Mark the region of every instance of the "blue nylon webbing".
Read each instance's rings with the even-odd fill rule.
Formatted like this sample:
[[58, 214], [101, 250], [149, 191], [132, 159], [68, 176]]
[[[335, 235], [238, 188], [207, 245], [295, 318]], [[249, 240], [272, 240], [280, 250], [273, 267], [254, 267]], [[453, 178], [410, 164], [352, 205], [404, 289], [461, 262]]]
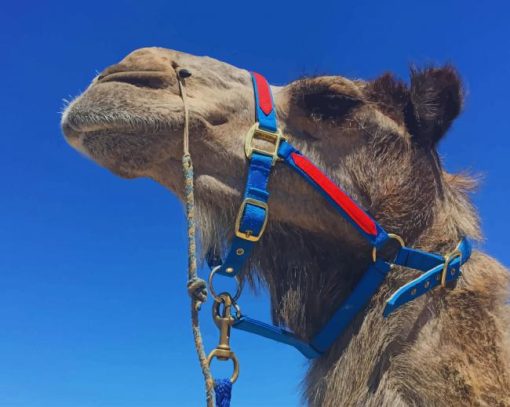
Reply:
[[[243, 200], [252, 199], [262, 203], [267, 204], [269, 193], [267, 189], [268, 182], [272, 166], [272, 158], [263, 154], [253, 153], [249, 168]], [[237, 275], [242, 269], [252, 250], [254, 243], [235, 235], [232, 240], [226, 257], [217, 272], [222, 275], [233, 276]], [[239, 228], [241, 232], [251, 231], [252, 236], [259, 234], [267, 216], [267, 210], [251, 203], [246, 203], [241, 219]]]

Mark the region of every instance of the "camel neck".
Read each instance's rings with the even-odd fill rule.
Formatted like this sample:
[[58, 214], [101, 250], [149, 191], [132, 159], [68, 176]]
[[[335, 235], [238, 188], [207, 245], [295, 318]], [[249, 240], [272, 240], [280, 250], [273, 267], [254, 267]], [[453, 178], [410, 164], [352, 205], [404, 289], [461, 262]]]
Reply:
[[[354, 248], [316, 236], [307, 238], [302, 232], [294, 234], [287, 231], [284, 237], [279, 231], [269, 239], [286, 243], [283, 247], [279, 244], [277, 253], [272, 253], [271, 245], [261, 248], [263, 255], [258, 258], [260, 273], [268, 285], [271, 297], [273, 319], [275, 323], [288, 327], [307, 342], [319, 332], [350, 295], [371, 264], [371, 260], [366, 247]], [[421, 272], [396, 266], [389, 274], [365, 307], [356, 316], [349, 326], [338, 339], [338, 343], [346, 345], [367, 314], [377, 308], [380, 319], [384, 321], [383, 312], [385, 302], [397, 288], [419, 277]], [[452, 248], [456, 240], [452, 238]]]
[[[356, 250], [342, 249], [342, 244], [325, 237], [309, 235], [305, 232], [277, 226], [268, 231], [268, 238], [254, 255], [262, 278], [267, 284], [271, 298], [273, 322], [288, 327], [303, 339], [308, 340], [320, 330], [351, 292], [369, 264], [369, 248], [364, 245]], [[278, 247], [272, 243], [278, 241]]]
[[[271, 298], [273, 321], [288, 327], [303, 339], [308, 340], [316, 334], [350, 293], [370, 262], [366, 247], [354, 248], [317, 236], [313, 237], [287, 228], [284, 236], [279, 232], [271, 233], [268, 240], [281, 242], [277, 253], [273, 253], [270, 248], [260, 247], [264, 257], [257, 256], [263, 278], [267, 281]], [[425, 297], [406, 305], [404, 310], [392, 315], [390, 323], [383, 316], [385, 301], [397, 287], [417, 276], [416, 272], [399, 267], [393, 270], [363, 311], [359, 313], [349, 327], [322, 357], [312, 362], [307, 377], [307, 397], [318, 401], [313, 405], [349, 405], [329, 403], [327, 399], [330, 389], [325, 390], [321, 388], [324, 378], [335, 377], [334, 381], [346, 387], [345, 394], [354, 395], [358, 389], [368, 386], [374, 391], [382, 391], [381, 379], [388, 367], [390, 358], [401, 353], [404, 348], [413, 342], [422, 328], [432, 317]], [[269, 270], [266, 276], [263, 270]], [[318, 393], [322, 398], [316, 399]]]

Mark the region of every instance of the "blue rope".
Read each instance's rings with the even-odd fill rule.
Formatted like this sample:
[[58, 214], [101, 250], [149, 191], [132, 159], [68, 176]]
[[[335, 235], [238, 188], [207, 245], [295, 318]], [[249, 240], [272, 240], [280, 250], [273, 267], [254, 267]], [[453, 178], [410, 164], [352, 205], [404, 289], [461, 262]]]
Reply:
[[216, 407], [229, 407], [230, 405], [232, 387], [232, 383], [230, 379], [222, 379], [218, 380], [215, 380], [214, 390], [215, 390]]

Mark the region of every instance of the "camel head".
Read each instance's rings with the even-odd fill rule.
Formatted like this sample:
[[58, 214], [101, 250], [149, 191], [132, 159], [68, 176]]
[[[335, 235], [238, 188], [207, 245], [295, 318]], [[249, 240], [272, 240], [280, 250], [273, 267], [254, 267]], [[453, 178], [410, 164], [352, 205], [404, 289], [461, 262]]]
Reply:
[[[466, 178], [445, 173], [435, 148], [463, 107], [461, 80], [451, 65], [439, 68], [411, 69], [409, 83], [385, 74], [373, 80], [353, 80], [338, 76], [307, 77], [272, 89], [280, 128], [291, 144], [298, 148], [387, 230], [403, 237], [408, 246], [443, 253], [451, 251], [461, 236], [478, 237], [478, 220], [466, 194], [472, 183]], [[195, 171], [195, 196], [203, 250], [223, 250], [227, 246], [242, 199], [248, 166], [244, 151], [244, 137], [255, 121], [254, 93], [249, 71], [212, 59], [160, 48], [138, 49], [99, 74], [84, 93], [67, 106], [62, 118], [62, 129], [69, 144], [93, 160], [122, 177], [151, 177], [183, 200], [184, 188], [181, 159], [183, 152], [184, 109], [177, 75], [183, 68], [192, 74], [184, 80], [190, 117], [190, 149]], [[456, 290], [439, 289], [406, 305], [386, 319], [382, 318], [385, 301], [394, 290], [417, 276], [415, 271], [400, 267], [388, 274], [378, 292], [327, 354], [311, 363], [306, 382], [308, 399], [313, 406], [364, 405], [455, 405], [473, 399], [480, 388], [481, 400], [505, 400], [508, 395], [501, 350], [509, 347], [501, 343], [504, 320], [508, 272], [486, 257], [476, 252], [464, 269]], [[301, 338], [310, 339], [326, 322], [351, 291], [371, 261], [370, 248], [349, 223], [330, 208], [322, 196], [285, 165], [276, 162], [269, 184], [269, 218], [267, 230], [255, 248], [243, 276], [251, 282], [262, 280], [270, 293], [273, 322], [289, 328]], [[476, 356], [466, 365], [466, 353]]]
[[[163, 48], [144, 48], [132, 52], [119, 63], [107, 68], [93, 80], [88, 89], [68, 106], [63, 115], [62, 126], [67, 142], [101, 165], [124, 177], [149, 177], [163, 184], [182, 199], [183, 181], [181, 173], [182, 139], [184, 116], [176, 71], [184, 68], [193, 75], [185, 80], [190, 114], [190, 145], [195, 169], [196, 197], [204, 215], [202, 226], [226, 238], [231, 231], [244, 186], [247, 164], [244, 152], [244, 136], [255, 120], [254, 96], [249, 72], [208, 57], [199, 57]], [[451, 66], [439, 68], [412, 69], [409, 85], [386, 74], [372, 81], [352, 80], [339, 76], [323, 76], [300, 79], [283, 86], [272, 86], [280, 126], [289, 140], [320, 166], [389, 231], [396, 231], [410, 240], [422, 232], [434, 216], [434, 202], [445, 195], [445, 179], [436, 152], [436, 146], [461, 110], [462, 93], [460, 80]], [[313, 189], [288, 170], [277, 165], [270, 186], [271, 193], [269, 223], [317, 234], [341, 236], [356, 243], [349, 225], [330, 210]]]

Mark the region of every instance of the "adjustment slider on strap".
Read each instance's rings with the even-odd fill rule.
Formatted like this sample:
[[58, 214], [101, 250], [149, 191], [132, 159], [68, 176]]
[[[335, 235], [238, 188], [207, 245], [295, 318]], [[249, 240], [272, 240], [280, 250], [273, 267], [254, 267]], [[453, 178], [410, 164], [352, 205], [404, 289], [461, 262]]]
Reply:
[[[458, 258], [460, 259], [459, 264], [459, 269], [462, 262], [462, 254], [457, 245], [457, 248], [450, 253], [445, 256], [444, 258], [445, 260], [443, 268], [441, 275], [441, 285], [444, 289], [446, 286], [447, 274], [449, 271], [450, 265], [453, 260], [457, 258]], [[456, 271], [455, 269], [451, 269], [451, 274], [454, 275]]]
[[[278, 127], [275, 132], [262, 129], [257, 121], [247, 132], [245, 138], [245, 153], [247, 158], [251, 159], [253, 152], [255, 152], [272, 157], [272, 165], [274, 165], [276, 161], [280, 159], [278, 155], [278, 151], [281, 141], [286, 139]], [[260, 146], [256, 147], [253, 145], [254, 140], [262, 140], [270, 144], [265, 148]]]
[[[256, 242], [260, 239], [264, 232], [266, 228], [268, 219], [268, 207], [267, 203], [262, 201], [251, 198], [245, 198], [242, 203], [240, 207], [236, 218], [235, 227], [235, 235], [240, 238], [252, 242]], [[248, 205], [252, 205], [264, 209], [264, 218], [262, 226], [258, 234], [254, 235], [252, 230], [241, 231], [241, 222], [246, 209]]]

